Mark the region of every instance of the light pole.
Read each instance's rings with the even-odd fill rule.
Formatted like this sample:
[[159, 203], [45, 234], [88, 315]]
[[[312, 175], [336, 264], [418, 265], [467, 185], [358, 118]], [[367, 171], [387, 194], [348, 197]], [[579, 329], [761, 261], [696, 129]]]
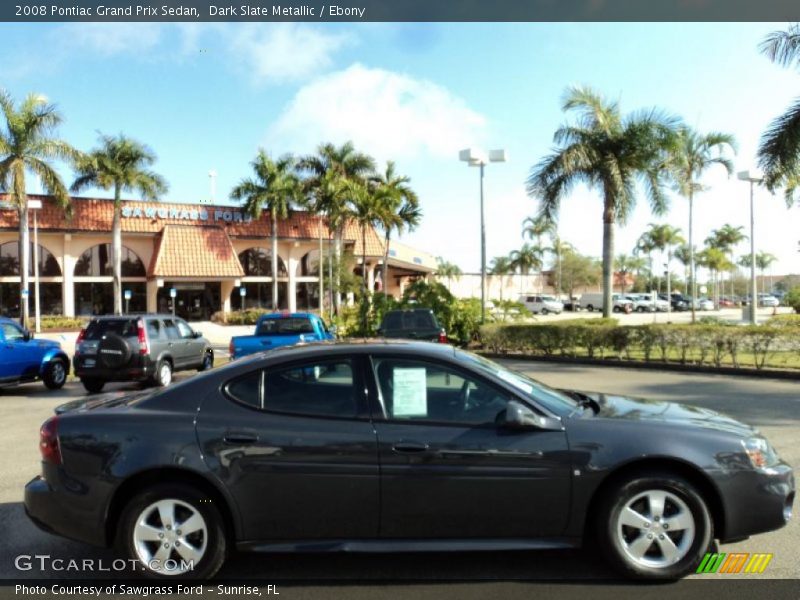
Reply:
[[33, 209], [34, 229], [33, 258], [34, 274], [34, 299], [35, 321], [35, 333], [41, 333], [40, 300], [39, 267], [38, 223], [37, 216], [38, 210], [42, 208], [42, 201], [38, 199], [29, 199], [27, 205], [29, 211]]
[[480, 168], [480, 227], [481, 249], [481, 323], [485, 322], [486, 266], [486, 247], [485, 230], [484, 207], [484, 168], [487, 162], [507, 162], [506, 150], [502, 149], [491, 150], [488, 154], [488, 161], [486, 156], [482, 151], [470, 148], [459, 151], [459, 160], [467, 162], [469, 166], [476, 166]]
[[751, 296], [749, 322], [753, 325], [757, 324], [756, 314], [757, 306], [756, 269], [754, 231], [754, 185], [763, 181], [763, 173], [758, 170], [755, 169], [751, 170], [740, 171], [737, 175], [738, 179], [749, 182], [750, 186], [750, 225], [751, 231], [750, 235], [751, 251], [750, 261], [751, 277]]

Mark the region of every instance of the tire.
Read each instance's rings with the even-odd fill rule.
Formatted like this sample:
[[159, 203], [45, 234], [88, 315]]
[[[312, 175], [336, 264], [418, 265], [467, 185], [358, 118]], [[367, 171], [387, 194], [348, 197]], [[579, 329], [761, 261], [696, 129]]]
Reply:
[[549, 314], [549, 310], [545, 308], [544, 307], [541, 311], [541, 314], [544, 316], [548, 314]]
[[[129, 502], [122, 512], [117, 527], [116, 546], [128, 559], [137, 563], [137, 570], [147, 578], [164, 580], [207, 579], [216, 574], [224, 562], [227, 554], [227, 544], [223, 520], [218, 510], [205, 494], [194, 488], [183, 484], [161, 484], [142, 491]], [[167, 515], [173, 521], [171, 525], [162, 521], [161, 514]], [[186, 568], [181, 559], [189, 561], [193, 568]], [[165, 564], [168, 559], [174, 560], [176, 565]], [[181, 530], [182, 526], [191, 527], [192, 531]]]
[[643, 313], [645, 312], [645, 308], [643, 307], [637, 307], [636, 310], [638, 312]]
[[153, 375], [153, 381], [156, 386], [161, 387], [167, 387], [172, 381], [173, 372], [171, 363], [167, 360], [162, 359], [158, 363], [154, 374]]
[[622, 312], [619, 306], [613, 306], [612, 311], [613, 312], [618, 312], [616, 313]]
[[594, 306], [592, 304], [588, 304], [586, 308], [588, 312], [593, 312], [594, 310]]
[[56, 390], [62, 388], [66, 381], [67, 377], [67, 367], [65, 361], [59, 358], [55, 358], [48, 362], [45, 367], [42, 377], [43, 382], [46, 387], [51, 390]]
[[[605, 495], [600, 505], [597, 524], [597, 539], [602, 553], [619, 572], [629, 577], [644, 579], [677, 579], [692, 573], [714, 542], [713, 525], [706, 502], [694, 486], [682, 477], [666, 472], [655, 472], [647, 474], [641, 473], [622, 481]], [[657, 508], [663, 502], [662, 509]]]
[[201, 372], [209, 370], [213, 367], [213, 359], [214, 361], [213, 351], [207, 350], [204, 354], [201, 364], [196, 371]]
[[92, 378], [82, 378], [81, 382], [86, 390], [90, 393], [97, 393], [101, 392], [105, 384], [105, 382], [101, 380]]

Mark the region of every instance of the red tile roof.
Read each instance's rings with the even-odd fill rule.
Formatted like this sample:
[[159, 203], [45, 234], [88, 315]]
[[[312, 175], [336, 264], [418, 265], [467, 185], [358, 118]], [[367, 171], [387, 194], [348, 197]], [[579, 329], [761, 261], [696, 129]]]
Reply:
[[210, 278], [231, 277], [243, 277], [244, 273], [236, 253], [226, 232], [221, 227], [198, 227], [183, 225], [166, 225], [158, 237], [156, 250], [151, 261], [148, 277], [206, 277]]

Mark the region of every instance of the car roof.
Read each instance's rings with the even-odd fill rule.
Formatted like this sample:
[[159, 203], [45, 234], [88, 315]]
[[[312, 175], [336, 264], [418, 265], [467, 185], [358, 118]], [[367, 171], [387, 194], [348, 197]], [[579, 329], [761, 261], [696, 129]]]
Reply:
[[406, 308], [392, 309], [385, 314], [394, 313], [402, 313], [425, 312], [433, 312], [432, 308], [419, 307], [414, 308]]
[[91, 316], [91, 320], [104, 320], [127, 319], [152, 318], [182, 318], [178, 316], [170, 314], [150, 313], [127, 313], [129, 314], [115, 315], [95, 315]]
[[266, 313], [260, 316], [259, 315], [259, 319], [266, 319], [289, 318], [307, 318], [318, 317], [314, 313], [302, 312], [288, 313], [290, 312], [273, 312], [271, 313]]
[[448, 344], [397, 339], [364, 338], [351, 340], [335, 340], [304, 343], [272, 349], [250, 355], [233, 362], [246, 361], [255, 357], [270, 358], [277, 358], [289, 360], [320, 354], [331, 355], [339, 355], [386, 352], [405, 354], [413, 356], [452, 358], [456, 355], [456, 348]]

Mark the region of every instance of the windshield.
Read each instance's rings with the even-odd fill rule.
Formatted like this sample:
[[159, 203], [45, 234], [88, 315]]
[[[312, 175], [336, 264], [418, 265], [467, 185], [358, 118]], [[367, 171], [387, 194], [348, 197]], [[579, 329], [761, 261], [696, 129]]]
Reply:
[[466, 351], [456, 350], [456, 356], [460, 359], [488, 375], [501, 379], [517, 388], [521, 392], [557, 415], [562, 416], [568, 415], [574, 411], [578, 404], [575, 400], [563, 393], [549, 387], [521, 373], [512, 370], [488, 359]]
[[310, 319], [304, 318], [271, 318], [262, 320], [258, 325], [256, 335], [262, 336], [279, 335], [287, 335], [310, 334], [314, 333], [313, 325]]

